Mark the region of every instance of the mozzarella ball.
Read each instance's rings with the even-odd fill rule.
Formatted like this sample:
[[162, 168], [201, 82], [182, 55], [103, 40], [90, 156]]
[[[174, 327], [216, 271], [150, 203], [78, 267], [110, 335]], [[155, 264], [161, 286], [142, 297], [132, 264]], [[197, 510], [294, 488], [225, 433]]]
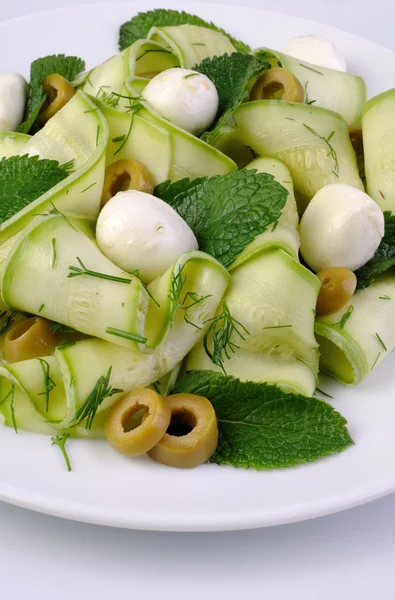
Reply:
[[364, 192], [352, 186], [345, 184], [330, 184], [320, 189], [310, 202], [302, 217], [300, 226], [301, 246], [301, 254], [308, 265], [316, 272], [329, 267], [343, 267], [354, 271], [363, 265], [372, 258], [379, 245], [384, 234], [384, 215], [379, 206]]
[[142, 92], [142, 96], [160, 115], [181, 128], [195, 135], [199, 135], [210, 127], [215, 119], [218, 109], [218, 94], [216, 88], [210, 79], [206, 76], [191, 70], [179, 68], [172, 68], [157, 75], [151, 80]]
[[0, 76], [0, 131], [15, 131], [23, 121], [27, 91], [27, 83], [21, 74], [14, 73], [2, 73]]
[[198, 249], [198, 243], [192, 231], [183, 219], [170, 206], [160, 199], [144, 192], [129, 190], [117, 194], [106, 203], [99, 216], [96, 231], [97, 243], [103, 254], [124, 271], [131, 273], [135, 270], [139, 270], [139, 277], [147, 284], [162, 274], [177, 261], [182, 254]]
[[283, 50], [286, 54], [303, 61], [319, 66], [331, 69], [346, 72], [346, 64], [344, 59], [335, 45], [328, 40], [312, 35], [294, 37], [286, 42]]

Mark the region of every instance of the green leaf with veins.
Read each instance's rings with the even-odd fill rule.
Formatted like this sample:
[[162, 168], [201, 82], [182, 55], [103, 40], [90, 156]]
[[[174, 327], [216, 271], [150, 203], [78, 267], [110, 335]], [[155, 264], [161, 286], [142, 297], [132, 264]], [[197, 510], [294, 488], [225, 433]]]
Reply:
[[193, 180], [183, 179], [173, 183], [165, 182], [155, 188], [155, 194], [171, 206], [186, 222], [194, 232], [201, 250], [210, 254], [227, 267], [232, 264], [239, 253], [271, 224], [278, 220], [287, 199], [288, 193], [286, 189], [274, 180], [274, 176], [264, 173], [258, 173], [254, 170], [241, 170], [222, 175], [218, 175], [210, 178], [204, 177]]
[[284, 392], [276, 386], [252, 382], [242, 382], [236, 378], [209, 371], [191, 371], [177, 385], [173, 393], [191, 393], [204, 396], [210, 400], [216, 412], [219, 436], [217, 450], [212, 458], [212, 462], [246, 468], [267, 469], [287, 467], [316, 460], [327, 455], [340, 452], [353, 443], [346, 426], [346, 420], [327, 403], [317, 398]]
[[13, 156], [9, 158], [4, 158], [0, 160], [0, 223], [4, 222], [22, 209], [68, 176], [68, 172], [54, 160], [40, 159], [36, 156]]
[[234, 38], [222, 29], [218, 27], [211, 22], [206, 21], [197, 16], [181, 11], [161, 9], [156, 9], [143, 13], [139, 13], [130, 20], [122, 25], [120, 29], [119, 44], [119, 49], [122, 51], [139, 39], [145, 39], [150, 29], [154, 26], [158, 27], [175, 26], [187, 24], [200, 26], [217, 31], [225, 35], [230, 41], [238, 52], [246, 53], [250, 52], [250, 47]]
[[220, 128], [226, 123], [234, 112], [242, 103], [248, 95], [247, 85], [250, 80], [257, 75], [270, 68], [270, 64], [267, 61], [251, 55], [236, 52], [230, 55], [226, 54], [205, 59], [199, 64], [193, 67], [194, 70], [206, 75], [214, 84], [217, 90], [219, 98], [219, 106], [216, 120], [210, 130], [206, 132], [202, 135], [202, 140], [210, 144], [212, 144], [218, 136], [220, 132]]
[[390, 211], [384, 211], [385, 229], [384, 236], [381, 241], [381, 242], [372, 259], [355, 272], [357, 279], [357, 285], [358, 289], [364, 289], [374, 282], [375, 279], [381, 274], [385, 272], [395, 265], [395, 215], [392, 215]]
[[56, 73], [71, 81], [75, 79], [77, 75], [85, 70], [85, 62], [80, 58], [73, 56], [66, 56], [62, 54], [58, 55], [51, 55], [37, 59], [31, 64], [30, 73], [30, 79], [26, 109], [25, 108], [24, 122], [19, 126], [18, 131], [22, 133], [29, 133], [42, 107], [46, 100], [46, 95], [43, 90], [42, 83], [47, 76]]

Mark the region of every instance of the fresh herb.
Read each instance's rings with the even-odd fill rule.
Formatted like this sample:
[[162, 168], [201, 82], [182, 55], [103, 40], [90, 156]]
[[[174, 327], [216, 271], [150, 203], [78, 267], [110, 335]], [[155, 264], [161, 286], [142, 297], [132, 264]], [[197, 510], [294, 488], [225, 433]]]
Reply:
[[8, 398], [14, 393], [14, 385], [13, 383], [10, 389], [6, 395], [4, 396], [2, 400], [0, 400], [0, 406], [4, 403], [5, 403]]
[[200, 250], [212, 255], [227, 267], [232, 264], [242, 250], [271, 224], [279, 219], [289, 192], [276, 181], [272, 175], [257, 172], [252, 169], [235, 171], [224, 175], [219, 175], [209, 178], [203, 177], [192, 180], [183, 179], [173, 183], [167, 182], [159, 185], [155, 190], [155, 194], [170, 205], [185, 220], [196, 236]]
[[15, 408], [14, 404], [15, 398], [15, 386], [16, 385], [12, 384], [11, 391], [10, 408], [11, 418], [14, 430], [16, 434], [18, 434], [17, 421], [16, 423]]
[[381, 337], [380, 337], [378, 333], [375, 334], [375, 335], [380, 345], [383, 349], [383, 350], [387, 352], [387, 348]]
[[52, 268], [54, 268], [56, 261], [57, 252], [56, 251], [56, 238], [52, 238], [51, 243], [51, 254], [52, 252], [51, 262]]
[[84, 193], [90, 189], [98, 183], [96, 182], [94, 182], [81, 191], [81, 193]]
[[326, 137], [322, 136], [316, 131], [305, 123], [302, 125], [309, 131], [324, 142], [325, 142], [329, 150], [327, 156], [330, 156], [333, 160], [335, 165], [333, 170], [333, 174], [337, 177], [339, 177], [339, 164], [336, 151], [330, 142], [334, 135], [335, 135], [335, 131], [333, 131]]
[[66, 56], [61, 54], [43, 57], [36, 60], [31, 64], [30, 73], [30, 81], [28, 91], [28, 95], [24, 118], [24, 122], [19, 126], [18, 131], [22, 133], [29, 133], [36, 119], [46, 100], [46, 95], [43, 90], [42, 83], [47, 76], [56, 73], [64, 77], [72, 82], [80, 72], [84, 71], [85, 67], [84, 61], [74, 56]]
[[21, 156], [13, 156], [9, 158], [2, 158], [0, 161], [0, 223], [3, 223], [28, 205], [68, 176], [68, 171], [61, 167], [57, 161], [53, 160], [41, 159], [37, 156], [32, 156], [25, 155]]
[[346, 426], [346, 420], [330, 405], [324, 401], [314, 397], [306, 397], [300, 394], [286, 393], [276, 386], [263, 383], [241, 382], [236, 378], [209, 371], [194, 371], [187, 374], [176, 387], [173, 393], [190, 393], [200, 395], [209, 399], [215, 410], [218, 426], [218, 446], [212, 458], [213, 462], [247, 468], [262, 469], [280, 468], [313, 461], [325, 456], [342, 451], [353, 443]]
[[152, 384], [152, 385], [155, 391], [159, 394], [161, 394], [161, 391], [159, 386], [159, 382], [157, 381]]
[[379, 352], [371, 368], [372, 371], [375, 367], [381, 355], [381, 352]]
[[164, 48], [159, 49], [153, 48], [155, 49], [148, 49], [143, 52], [136, 60], [135, 62], [137, 62], [148, 54], [153, 53], [161, 53], [172, 54], [172, 51]]
[[114, 152], [114, 156], [120, 152], [123, 148], [128, 140], [132, 130], [134, 122], [134, 118], [137, 113], [144, 107], [137, 99], [130, 107], [127, 111], [128, 112], [132, 112], [131, 118], [128, 130], [124, 137], [123, 138], [121, 143], [118, 149]]
[[290, 328], [293, 326], [290, 324], [288, 325], [281, 325], [269, 326], [263, 327], [263, 330], [274, 329]]
[[111, 142], [116, 143], [124, 141], [126, 137], [126, 134], [125, 134], [112, 138]]
[[71, 222], [66, 216], [63, 212], [59, 211], [52, 201], [51, 200], [51, 204], [53, 208], [50, 210], [48, 214], [52, 214], [54, 215], [61, 216], [74, 231], [78, 232], [78, 230]]
[[334, 399], [332, 398], [334, 397], [329, 394], [325, 392], [317, 387], [316, 390], [316, 392], [320, 393], [322, 395], [331, 399]]
[[219, 99], [219, 106], [216, 120], [208, 132], [203, 133], [202, 138], [206, 143], [213, 144], [219, 135], [221, 128], [229, 119], [234, 112], [248, 96], [248, 83], [251, 79], [266, 70], [270, 68], [270, 63], [250, 54], [232, 53], [205, 59], [199, 64], [194, 66], [193, 70], [206, 75], [214, 84], [217, 90]]
[[[240, 347], [231, 339], [238, 335], [242, 340], [246, 340], [245, 335], [249, 335], [248, 330], [238, 321], [232, 317], [226, 302], [222, 300], [222, 310], [219, 315], [207, 321], [211, 324], [204, 336], [203, 341], [204, 348], [206, 353], [214, 364], [220, 367], [226, 375], [226, 371], [224, 365], [224, 356], [229, 360], [231, 355]], [[209, 344], [211, 342], [212, 349], [210, 351]]]
[[385, 227], [384, 236], [381, 241], [379, 246], [371, 260], [355, 272], [357, 279], [357, 285], [358, 289], [363, 289], [371, 285], [379, 275], [385, 272], [395, 265], [395, 215], [392, 215], [390, 211], [385, 211], [384, 214]]
[[99, 278], [117, 282], [121, 283], [130, 284], [132, 280], [130, 279], [120, 277], [106, 274], [90, 270], [90, 269], [86, 268], [82, 261], [79, 257], [76, 257], [77, 262], [79, 263], [80, 267], [70, 266], [69, 267], [70, 272], [67, 277], [70, 278], [79, 276], [86, 275]]
[[69, 458], [65, 447], [66, 443], [70, 436], [70, 434], [66, 433], [67, 434], [62, 434], [51, 437], [52, 446], [53, 445], [54, 445], [58, 446], [61, 452], [66, 464], [67, 470], [69, 472], [71, 472], [71, 466]]
[[[197, 16], [181, 11], [162, 9], [156, 9], [143, 13], [139, 13], [130, 20], [122, 25], [120, 29], [119, 44], [119, 49], [122, 51], [138, 40], [147, 38], [149, 30], [154, 26], [159, 27], [170, 26], [174, 26], [186, 24], [196, 25], [218, 31], [227, 37], [238, 52], [249, 53], [251, 49], [245, 44], [235, 39], [223, 30], [212, 23], [204, 20]], [[192, 45], [205, 45], [196, 43]]]
[[57, 346], [57, 350], [63, 350], [71, 346], [74, 346], [76, 342], [72, 341], [71, 341], [64, 344]]
[[[193, 292], [187, 292], [182, 303], [180, 307], [184, 312], [184, 321], [189, 324], [198, 329], [203, 329], [199, 326], [191, 321], [188, 311], [192, 308], [200, 304], [205, 300], [211, 296], [210, 294], [202, 296]], [[190, 301], [188, 304], [185, 304], [187, 300]]]
[[143, 344], [147, 342], [147, 338], [134, 333], [128, 332], [111, 327], [107, 327], [106, 332], [106, 333], [129, 340], [134, 341], [138, 343], [142, 343]]
[[183, 273], [184, 265], [179, 267], [173, 271], [171, 281], [170, 290], [168, 296], [169, 301], [170, 299], [171, 305], [169, 320], [171, 325], [173, 324], [175, 315], [182, 304], [180, 301], [183, 288], [186, 281], [186, 277], [187, 276], [183, 277]]
[[41, 358], [36, 359], [40, 362], [41, 368], [43, 372], [44, 378], [44, 391], [37, 395], [45, 395], [45, 400], [44, 411], [48, 413], [49, 405], [50, 393], [56, 386], [56, 384], [52, 378], [50, 372], [50, 366], [47, 361]]
[[305, 94], [305, 104], [310, 105], [314, 104], [317, 101], [315, 100], [310, 100], [308, 94], [307, 88], [308, 88], [309, 81], [306, 81], [304, 88]]
[[45, 305], [46, 304], [41, 304], [39, 308], [38, 313], [42, 313], [40, 312], [44, 309]]
[[57, 332], [68, 333], [76, 333], [76, 330], [72, 328], [59, 323], [54, 323], [49, 326], [49, 330], [53, 333], [59, 333]]
[[340, 328], [343, 330], [347, 322], [351, 316], [354, 309], [354, 305], [350, 305], [348, 309], [344, 314], [341, 319], [340, 324]]
[[320, 75], [324, 76], [324, 73], [323, 73], [312, 67], [302, 63], [299, 63], [301, 67], [302, 67]]
[[74, 159], [71, 159], [71, 160], [67, 162], [60, 165], [60, 169], [61, 168], [66, 171], [67, 171], [68, 174], [70, 174], [74, 172]]
[[191, 73], [186, 75], [182, 78], [184, 79], [188, 79], [192, 77], [198, 76], [200, 74], [198, 73]]
[[124, 389], [114, 388], [110, 388], [110, 380], [112, 369], [112, 365], [108, 370], [108, 371], [106, 376], [100, 376], [94, 387], [83, 404], [77, 412], [72, 425], [77, 425], [86, 420], [85, 427], [87, 430], [92, 428], [93, 421], [100, 406], [105, 399], [118, 393], [122, 393]]
[[379, 296], [379, 299], [386, 300], [392, 300], [390, 299], [392, 298], [387, 295], [382, 295], [384, 296]]
[[[145, 291], [146, 291], [148, 295], [157, 306], [160, 307], [160, 305], [150, 291], [145, 283], [141, 280], [140, 281], [140, 282]], [[133, 275], [137, 277], [138, 278], [140, 277], [140, 273], [138, 269], [136, 269], [130, 273]]]
[[0, 336], [6, 333], [12, 325], [14, 321], [15, 316], [18, 314], [17, 311], [10, 311], [12, 312], [8, 312], [2, 313], [2, 318], [6, 317], [0, 327]]
[[100, 130], [100, 126], [101, 128], [100, 124], [97, 125], [96, 140], [96, 147], [98, 147], [99, 142]]

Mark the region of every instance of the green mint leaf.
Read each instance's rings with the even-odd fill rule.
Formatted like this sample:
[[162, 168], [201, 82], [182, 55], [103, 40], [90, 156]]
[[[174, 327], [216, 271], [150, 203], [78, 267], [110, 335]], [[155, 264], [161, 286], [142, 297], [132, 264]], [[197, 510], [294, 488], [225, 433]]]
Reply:
[[216, 452], [212, 458], [212, 462], [246, 468], [263, 469], [280, 468], [313, 461], [325, 456], [342, 451], [353, 443], [346, 426], [346, 420], [327, 403], [321, 399], [283, 392], [278, 386], [252, 382], [242, 382], [236, 378], [209, 371], [194, 371], [188, 373], [179, 383], [173, 393], [191, 393], [207, 397], [213, 405], [217, 417], [219, 437]]
[[251, 78], [270, 68], [270, 64], [266, 61], [254, 56], [247, 54], [236, 53], [230, 55], [226, 54], [221, 56], [217, 56], [203, 60], [200, 64], [193, 67], [194, 70], [206, 75], [216, 86], [219, 98], [219, 107], [216, 121], [210, 129], [202, 135], [202, 140], [210, 144], [212, 144], [218, 136], [221, 128], [228, 120], [233, 113], [247, 97], [248, 93], [247, 85]]
[[239, 253], [271, 224], [278, 220], [287, 199], [288, 193], [286, 189], [274, 180], [274, 176], [253, 170], [241, 170], [209, 178], [204, 177], [193, 180], [183, 179], [173, 183], [165, 182], [155, 189], [155, 194], [175, 209], [191, 228], [195, 235], [201, 250], [210, 254], [227, 267], [232, 264]]
[[57, 161], [45, 159], [41, 160], [36, 156], [25, 156], [13, 156], [9, 158], [4, 158], [0, 160], [0, 223], [4, 222], [22, 209], [68, 176], [68, 171], [61, 167]]
[[395, 215], [392, 215], [390, 211], [384, 211], [385, 229], [384, 236], [372, 259], [355, 272], [357, 279], [357, 285], [358, 289], [364, 289], [374, 282], [377, 276], [385, 272], [395, 265]]
[[120, 29], [119, 44], [119, 49], [122, 51], [139, 39], [145, 39], [151, 27], [177, 26], [186, 24], [195, 25], [211, 29], [219, 32], [225, 35], [230, 41], [238, 52], [245, 53], [250, 52], [250, 48], [242, 42], [237, 40], [222, 29], [218, 27], [211, 22], [206, 21], [197, 16], [181, 11], [161, 9], [156, 9], [143, 13], [139, 13], [129, 21], [123, 24]]
[[31, 64], [30, 73], [30, 79], [27, 103], [25, 112], [24, 121], [17, 130], [22, 133], [29, 133], [46, 99], [46, 96], [43, 91], [42, 84], [45, 78], [49, 75], [56, 73], [61, 75], [70, 81], [74, 80], [79, 73], [85, 70], [85, 62], [80, 58], [73, 56], [66, 56], [62, 54], [58, 55], [52, 55], [37, 59]]

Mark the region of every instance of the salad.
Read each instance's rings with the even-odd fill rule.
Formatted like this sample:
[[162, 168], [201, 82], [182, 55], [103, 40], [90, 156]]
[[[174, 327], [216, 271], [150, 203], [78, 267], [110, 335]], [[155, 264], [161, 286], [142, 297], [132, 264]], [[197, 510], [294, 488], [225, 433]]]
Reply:
[[393, 165], [395, 153], [395, 89], [367, 101], [364, 79], [347, 72], [344, 58], [332, 43], [312, 35], [289, 39], [282, 52], [264, 47], [252, 49], [215, 25], [185, 12], [160, 9], [138, 14], [120, 28], [119, 53], [89, 71], [80, 57], [55, 55], [38, 58], [32, 63], [29, 83], [17, 73], [0, 74], [0, 422], [6, 427], [43, 434], [61, 450], [68, 470], [72, 469], [67, 449], [73, 438], [106, 438], [115, 450], [132, 458], [147, 453], [154, 460], [172, 467], [191, 468], [208, 461], [245, 468], [270, 469], [303, 464], [346, 449], [353, 444], [345, 419], [329, 404], [330, 395], [316, 387], [320, 368], [344, 385], [357, 385], [395, 349], [395, 185]]

